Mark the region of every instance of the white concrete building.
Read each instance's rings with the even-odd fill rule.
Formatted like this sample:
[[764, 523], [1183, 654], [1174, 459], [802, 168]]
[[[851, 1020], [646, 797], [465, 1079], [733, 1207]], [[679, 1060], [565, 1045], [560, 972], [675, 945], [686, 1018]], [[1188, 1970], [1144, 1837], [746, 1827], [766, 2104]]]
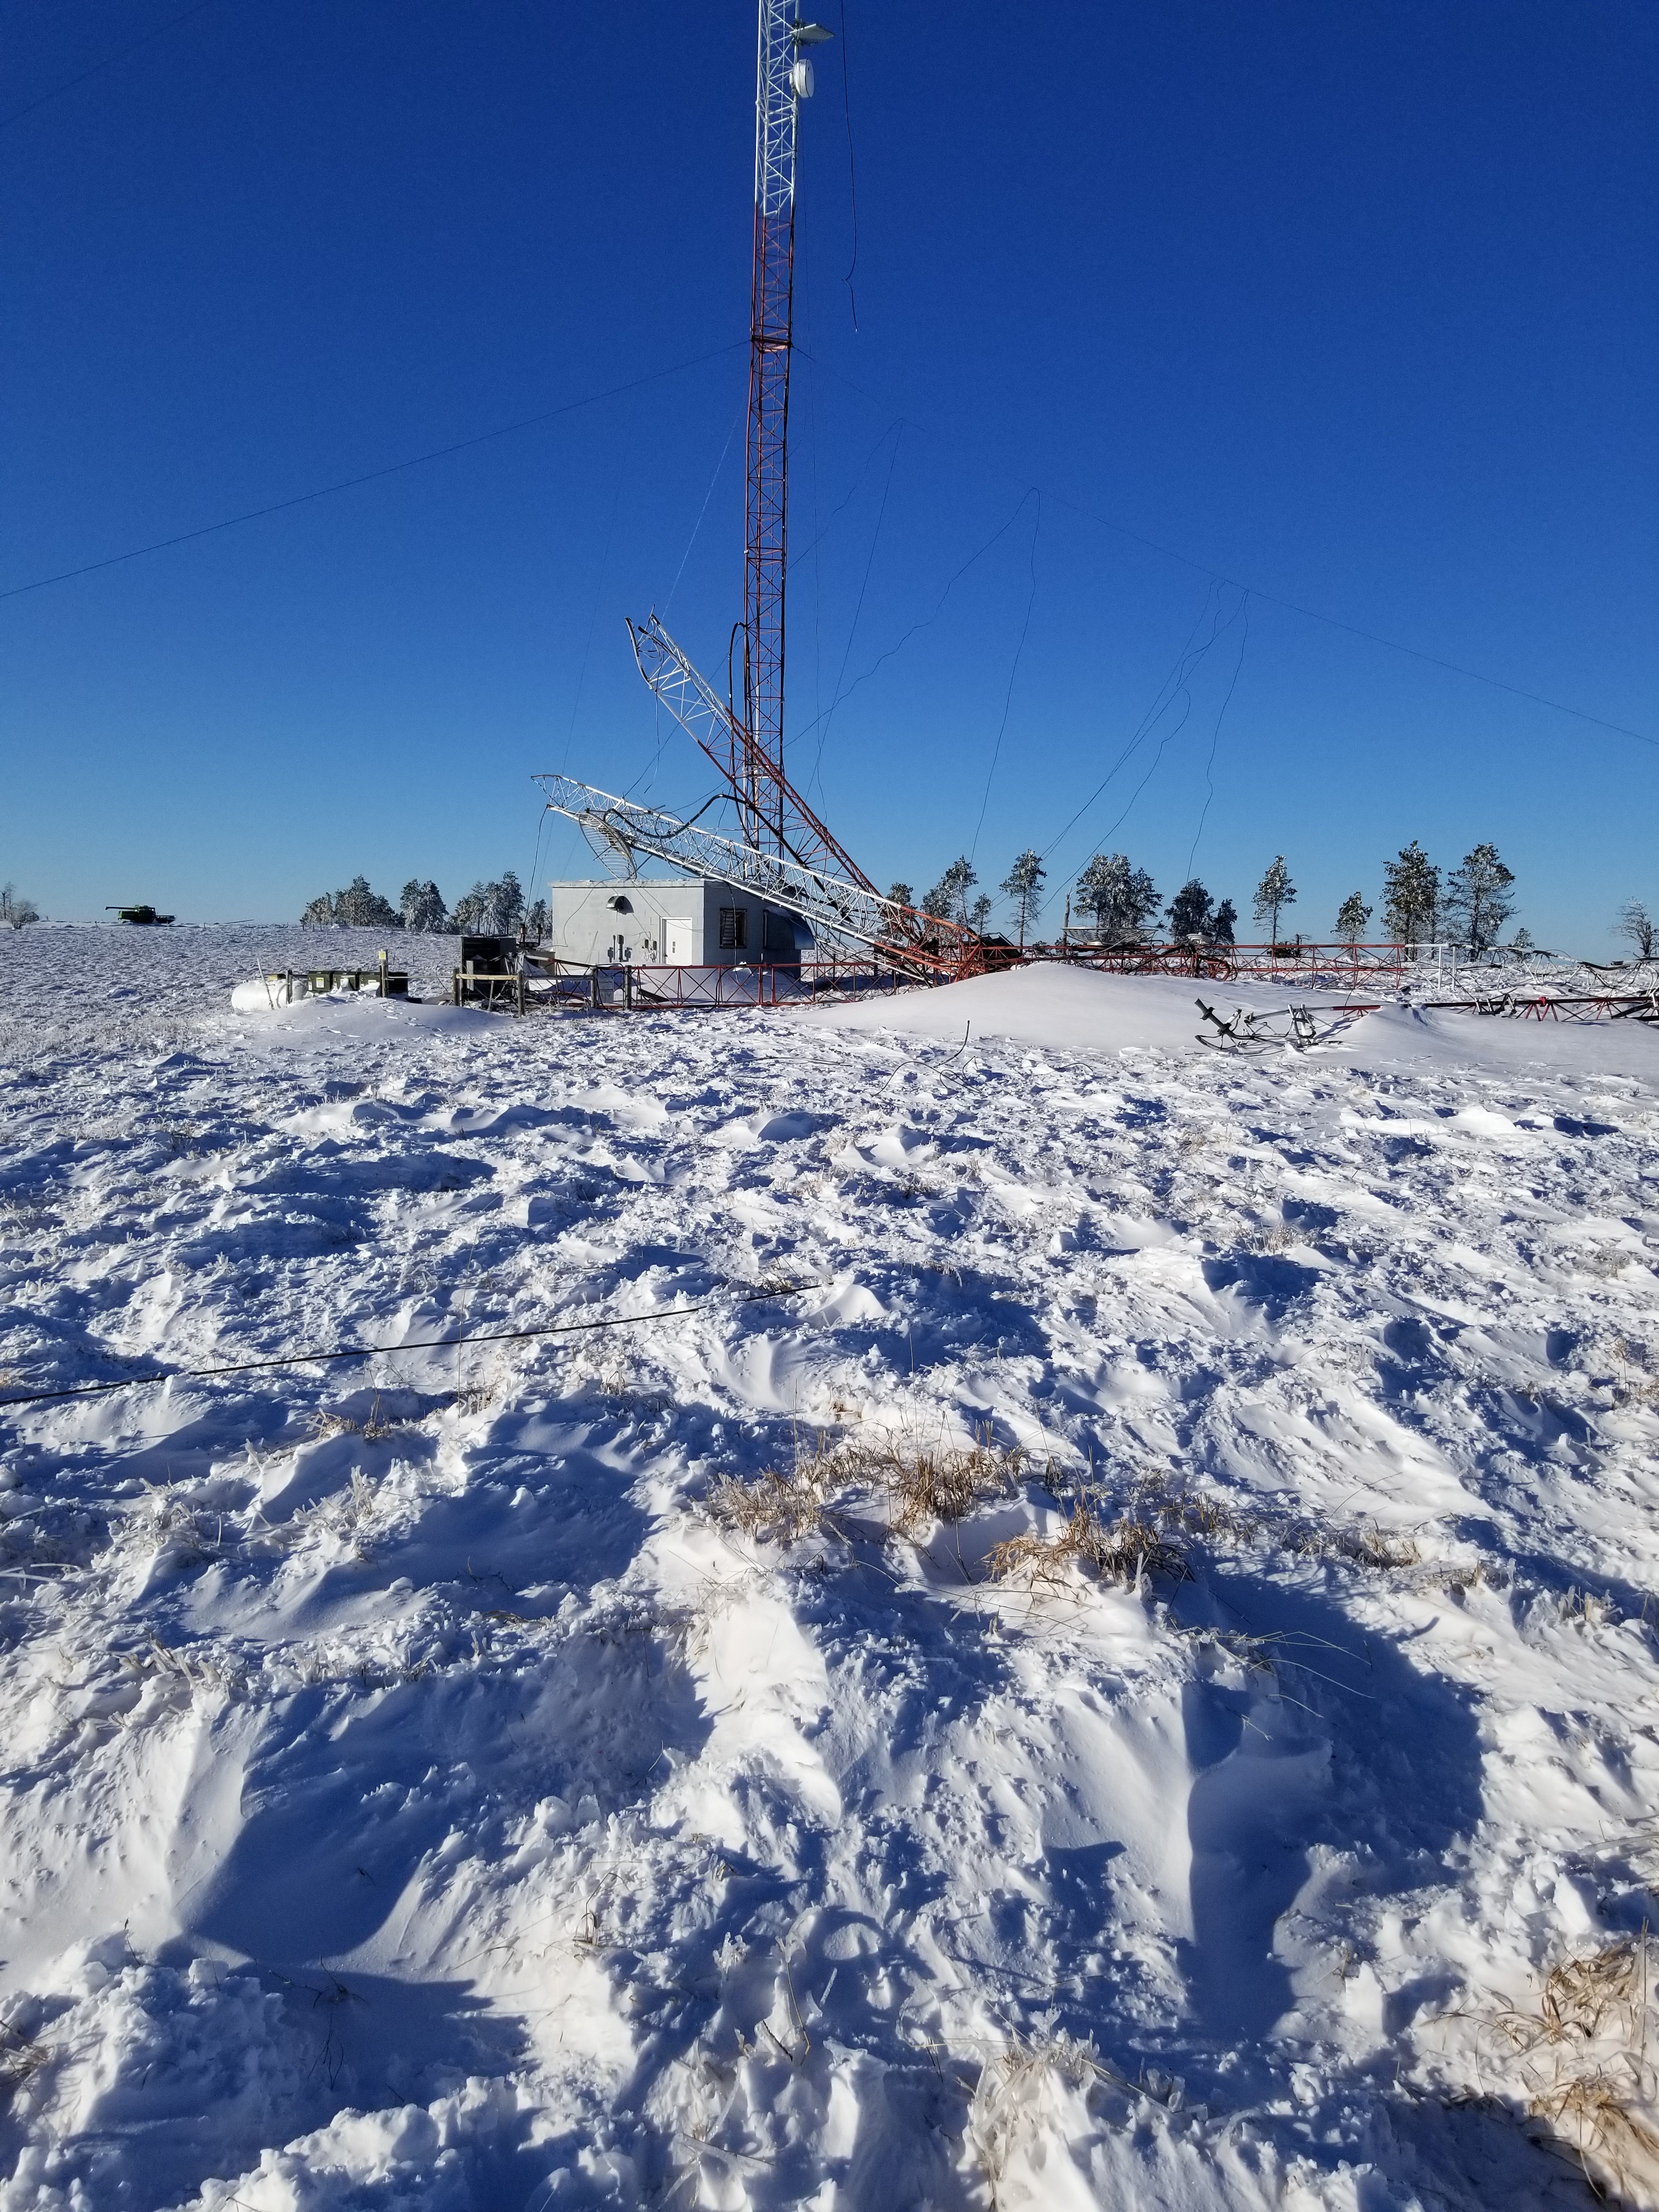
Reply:
[[562, 962], [579, 966], [729, 966], [788, 963], [813, 957], [814, 942], [810, 925], [799, 917], [769, 906], [743, 888], [698, 878], [573, 880], [549, 884], [551, 949]]

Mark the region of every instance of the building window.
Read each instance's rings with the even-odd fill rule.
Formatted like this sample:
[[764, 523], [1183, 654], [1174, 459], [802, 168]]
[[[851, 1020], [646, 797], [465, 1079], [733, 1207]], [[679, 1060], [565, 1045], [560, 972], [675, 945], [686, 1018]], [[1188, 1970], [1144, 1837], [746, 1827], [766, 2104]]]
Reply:
[[721, 908], [719, 911], [719, 944], [721, 950], [746, 950], [748, 915], [745, 908]]

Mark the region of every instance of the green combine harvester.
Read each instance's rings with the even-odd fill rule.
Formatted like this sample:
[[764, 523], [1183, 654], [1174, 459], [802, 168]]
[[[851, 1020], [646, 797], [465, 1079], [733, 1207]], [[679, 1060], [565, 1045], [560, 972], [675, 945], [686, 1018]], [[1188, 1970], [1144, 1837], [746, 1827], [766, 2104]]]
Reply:
[[106, 910], [116, 912], [118, 921], [135, 926], [164, 926], [172, 924], [176, 919], [173, 915], [158, 913], [153, 906], [147, 903], [118, 907], [106, 907]]

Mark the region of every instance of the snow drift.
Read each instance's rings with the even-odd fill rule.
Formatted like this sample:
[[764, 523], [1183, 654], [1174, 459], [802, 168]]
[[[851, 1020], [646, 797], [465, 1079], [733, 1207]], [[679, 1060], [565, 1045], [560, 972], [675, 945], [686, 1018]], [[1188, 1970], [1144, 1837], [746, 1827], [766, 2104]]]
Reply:
[[3, 946], [3, 1396], [352, 1344], [374, 1355], [0, 1408], [0, 1666], [5, 1674], [0, 2207], [542, 2208], [588, 2204], [1390, 2209], [1589, 2203], [1581, 2168], [1651, 2201], [1648, 2014], [1659, 1676], [1650, 1602], [1659, 1394], [1653, 1038], [1389, 1012], [1322, 1052], [1236, 1060], [1200, 1048], [1188, 988], [1040, 971], [836, 1012], [523, 1022], [387, 1001], [222, 1012], [229, 982], [295, 958], [272, 934], [183, 931], [163, 943], [65, 931]]

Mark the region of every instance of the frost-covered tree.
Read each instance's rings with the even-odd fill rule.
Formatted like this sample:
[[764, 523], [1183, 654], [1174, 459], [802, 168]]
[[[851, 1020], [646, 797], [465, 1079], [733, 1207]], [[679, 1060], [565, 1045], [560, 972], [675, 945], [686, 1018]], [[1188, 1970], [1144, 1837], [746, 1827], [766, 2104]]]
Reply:
[[1643, 902], [1632, 898], [1620, 907], [1613, 933], [1623, 938], [1633, 946], [1639, 959], [1644, 962], [1652, 961], [1659, 951], [1659, 928]]
[[514, 871], [507, 870], [495, 887], [496, 894], [495, 912], [498, 918], [498, 933], [507, 934], [516, 933], [524, 923], [526, 913], [526, 903], [521, 886]]
[[972, 902], [966, 913], [969, 924], [976, 933], [983, 934], [992, 912], [993, 902], [988, 895], [981, 893]]
[[372, 890], [366, 878], [360, 875], [338, 896], [342, 920], [349, 927], [383, 928], [401, 927], [403, 918], [385, 897]]
[[1383, 862], [1383, 926], [1391, 941], [1408, 946], [1432, 942], [1437, 931], [1441, 894], [1441, 874], [1414, 840], [1392, 861]]
[[1200, 880], [1193, 877], [1176, 893], [1166, 910], [1171, 937], [1179, 939], [1206, 939], [1211, 935], [1214, 917], [1213, 900]]
[[1296, 902], [1297, 895], [1283, 856], [1279, 854], [1272, 862], [1257, 888], [1253, 902], [1253, 913], [1258, 923], [1267, 923], [1270, 927], [1272, 942], [1277, 945], [1279, 915], [1282, 909]]
[[1210, 931], [1211, 941], [1217, 944], [1231, 945], [1235, 940], [1235, 927], [1237, 919], [1237, 908], [1231, 898], [1222, 900], [1212, 918]]
[[1363, 939], [1373, 910], [1364, 900], [1361, 893], [1356, 890], [1346, 898], [1338, 910], [1334, 925], [1335, 935], [1340, 940], [1354, 943]]
[[1515, 880], [1514, 874], [1502, 861], [1494, 845], [1487, 842], [1474, 848], [1447, 879], [1443, 904], [1452, 930], [1472, 959], [1480, 958], [1498, 942], [1504, 926], [1514, 913], [1515, 902], [1509, 891]]
[[301, 917], [301, 926], [328, 926], [391, 929], [403, 927], [403, 917], [383, 896], [373, 891], [366, 878], [359, 875], [343, 890], [323, 894], [307, 903]]
[[457, 902], [452, 916], [452, 926], [458, 933], [489, 936], [515, 935], [526, 916], [526, 902], [516, 873], [507, 870], [500, 880], [477, 882]]
[[908, 908], [914, 905], [914, 895], [912, 884], [902, 881], [896, 881], [890, 885], [887, 896], [889, 900], [895, 904]]
[[922, 911], [941, 920], [961, 921], [966, 919], [966, 894], [979, 879], [968, 857], [962, 855], [947, 867], [939, 883], [924, 896]]
[[550, 913], [547, 901], [538, 897], [530, 907], [525, 919], [525, 933], [531, 941], [539, 945], [547, 933], [550, 927]]
[[0, 890], [0, 921], [19, 930], [42, 919], [39, 908], [31, 898], [16, 891], [15, 884], [8, 881]]
[[402, 889], [400, 905], [404, 925], [409, 931], [443, 934], [450, 930], [450, 920], [435, 882], [410, 879]]
[[1132, 942], [1140, 935], [1163, 902], [1148, 871], [1134, 868], [1124, 853], [1094, 855], [1078, 879], [1076, 896], [1079, 909], [1095, 915], [1097, 937], [1111, 944]]
[[1042, 904], [1042, 887], [1047, 872], [1037, 852], [1029, 848], [1018, 854], [1000, 888], [1013, 906], [1018, 924], [1019, 945], [1024, 947], [1029, 921], [1035, 919]]

